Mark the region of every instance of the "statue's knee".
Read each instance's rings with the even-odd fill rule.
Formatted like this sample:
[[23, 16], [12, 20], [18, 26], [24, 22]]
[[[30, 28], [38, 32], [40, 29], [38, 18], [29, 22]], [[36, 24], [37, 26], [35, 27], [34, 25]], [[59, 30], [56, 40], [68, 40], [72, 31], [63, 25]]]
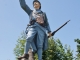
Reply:
[[42, 46], [38, 46], [38, 49], [42, 49], [43, 47]]
[[32, 42], [33, 39], [30, 37], [28, 37], [26, 38], [27, 42]]

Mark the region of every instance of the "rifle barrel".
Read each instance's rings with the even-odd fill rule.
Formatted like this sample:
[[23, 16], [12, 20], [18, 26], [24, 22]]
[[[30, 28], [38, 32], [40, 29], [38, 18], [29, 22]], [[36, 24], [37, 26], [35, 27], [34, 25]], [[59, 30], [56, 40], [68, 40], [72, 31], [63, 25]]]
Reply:
[[59, 30], [69, 22], [71, 20], [69, 20], [60, 27], [56, 30], [55, 31], [57, 32]]
[[52, 31], [52, 36], [59, 30], [69, 22], [71, 20], [69, 20], [61, 26], [53, 32]]

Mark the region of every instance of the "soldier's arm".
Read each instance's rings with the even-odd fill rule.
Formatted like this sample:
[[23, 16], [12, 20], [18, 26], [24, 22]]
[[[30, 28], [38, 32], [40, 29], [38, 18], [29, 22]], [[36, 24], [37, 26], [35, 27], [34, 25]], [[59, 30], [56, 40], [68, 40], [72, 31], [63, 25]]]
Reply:
[[25, 12], [29, 15], [30, 15], [31, 11], [31, 10], [26, 3], [25, 0], [19, 0], [20, 4], [20, 5]]
[[48, 19], [46, 15], [46, 12], [45, 15], [45, 22], [46, 28], [49, 34], [51, 31], [49, 24]]

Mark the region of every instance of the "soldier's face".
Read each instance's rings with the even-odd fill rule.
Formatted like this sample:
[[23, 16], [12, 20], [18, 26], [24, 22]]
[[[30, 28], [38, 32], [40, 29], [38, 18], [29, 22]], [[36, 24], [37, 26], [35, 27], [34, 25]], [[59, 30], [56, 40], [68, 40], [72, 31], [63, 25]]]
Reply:
[[35, 9], [39, 9], [40, 7], [40, 6], [39, 2], [34, 2], [34, 7]]

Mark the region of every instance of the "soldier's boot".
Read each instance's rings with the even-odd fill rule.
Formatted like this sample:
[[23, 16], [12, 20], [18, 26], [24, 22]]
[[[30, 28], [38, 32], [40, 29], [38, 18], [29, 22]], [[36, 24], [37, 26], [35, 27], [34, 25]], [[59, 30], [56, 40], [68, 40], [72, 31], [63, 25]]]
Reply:
[[16, 59], [21, 60], [23, 58], [28, 59], [29, 58], [29, 54], [24, 54]]

